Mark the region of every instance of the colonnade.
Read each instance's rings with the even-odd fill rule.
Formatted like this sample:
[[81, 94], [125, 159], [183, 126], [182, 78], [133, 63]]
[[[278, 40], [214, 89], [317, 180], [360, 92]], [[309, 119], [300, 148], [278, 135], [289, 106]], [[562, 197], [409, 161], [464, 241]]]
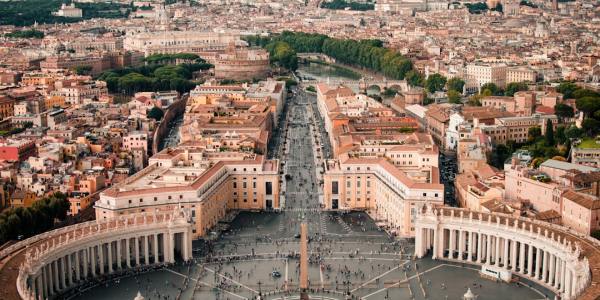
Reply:
[[509, 271], [534, 281], [561, 295], [563, 299], [573, 299], [585, 289], [590, 280], [589, 264], [586, 258], [580, 259], [580, 250], [578, 245], [571, 242], [558, 232], [524, 220], [506, 215], [484, 214], [458, 209], [443, 208], [439, 210], [425, 207], [425, 211], [420, 212], [415, 223], [416, 237], [415, 256], [423, 258], [429, 251], [434, 259], [439, 259], [464, 262], [481, 265], [492, 266], [496, 269]]
[[138, 222], [133, 216], [133, 222], [125, 221], [125, 225], [119, 221], [107, 221], [104, 225], [100, 224], [96, 229], [84, 230], [73, 229], [73, 238], [59, 238], [57, 244], [54, 239], [45, 249], [37, 250], [33, 256], [28, 252], [25, 263], [20, 270], [17, 285], [20, 294], [23, 299], [51, 299], [64, 292], [83, 283], [87, 280], [125, 271], [132, 268], [174, 263], [177, 254], [184, 260], [188, 260], [192, 257], [191, 244], [192, 235], [190, 224], [180, 219], [176, 223], [165, 218], [163, 222], [159, 222], [158, 217], [154, 216], [151, 222], [147, 222], [144, 215], [144, 222]]

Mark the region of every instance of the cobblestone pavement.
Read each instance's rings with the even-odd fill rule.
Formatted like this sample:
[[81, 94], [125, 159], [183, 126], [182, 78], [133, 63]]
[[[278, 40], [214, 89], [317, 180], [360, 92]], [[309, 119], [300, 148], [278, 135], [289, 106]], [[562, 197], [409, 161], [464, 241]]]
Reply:
[[[543, 299], [548, 291], [537, 291], [526, 286], [494, 282], [480, 278], [476, 266], [450, 264], [429, 259], [412, 260], [413, 247], [410, 240], [394, 240], [378, 228], [366, 214], [361, 212], [342, 214], [321, 211], [318, 194], [320, 184], [317, 179], [310, 123], [319, 122], [310, 112], [318, 113], [315, 107], [308, 109], [309, 103], [313, 102], [315, 97], [301, 92], [290, 104], [290, 111], [283, 154], [288, 177], [286, 184], [286, 207], [282, 212], [260, 213], [241, 212], [232, 222], [229, 230], [213, 241], [194, 241], [194, 261], [185, 265], [179, 264], [156, 271], [110, 281], [89, 289], [74, 298], [87, 300], [102, 299], [133, 299], [139, 290], [146, 299], [256, 299], [260, 293], [264, 299], [298, 299], [297, 286], [299, 275], [299, 262], [297, 258], [299, 226], [303, 221], [308, 223], [310, 236], [309, 251], [311, 256], [309, 274], [312, 299], [344, 299], [347, 293], [354, 299], [460, 299], [469, 287], [480, 299]], [[324, 135], [320, 140], [328, 140]]]

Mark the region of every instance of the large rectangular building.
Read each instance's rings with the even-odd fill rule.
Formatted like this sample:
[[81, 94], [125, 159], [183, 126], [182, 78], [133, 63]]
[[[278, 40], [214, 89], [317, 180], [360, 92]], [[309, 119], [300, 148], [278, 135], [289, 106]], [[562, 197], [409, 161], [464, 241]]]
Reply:
[[204, 150], [180, 147], [174, 150], [169, 148], [152, 157], [148, 167], [102, 193], [95, 205], [97, 219], [105, 219], [127, 214], [143, 212], [152, 213], [156, 211], [173, 210], [178, 207], [188, 210], [193, 224], [194, 237], [204, 236], [224, 217], [228, 210], [267, 210], [280, 208], [278, 160], [266, 160], [262, 155], [249, 155], [245, 157], [232, 157], [226, 161], [223, 156], [216, 159], [206, 158], [207, 154]]
[[401, 237], [414, 237], [414, 221], [418, 209], [427, 204], [443, 205], [444, 189], [443, 185], [439, 183], [439, 171], [432, 167], [430, 173], [420, 171], [406, 172], [399, 169], [385, 159], [352, 158], [344, 161], [334, 160], [327, 161], [324, 179], [324, 209], [339, 210], [363, 210], [368, 212], [376, 221], [380, 222], [392, 233]]

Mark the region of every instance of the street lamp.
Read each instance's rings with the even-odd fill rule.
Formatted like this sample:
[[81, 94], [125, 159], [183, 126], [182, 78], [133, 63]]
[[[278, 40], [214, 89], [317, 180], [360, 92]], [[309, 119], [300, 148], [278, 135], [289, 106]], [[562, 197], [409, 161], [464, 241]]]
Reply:
[[259, 289], [259, 296], [263, 296], [262, 295], [261, 287], [262, 283], [260, 280], [257, 282]]

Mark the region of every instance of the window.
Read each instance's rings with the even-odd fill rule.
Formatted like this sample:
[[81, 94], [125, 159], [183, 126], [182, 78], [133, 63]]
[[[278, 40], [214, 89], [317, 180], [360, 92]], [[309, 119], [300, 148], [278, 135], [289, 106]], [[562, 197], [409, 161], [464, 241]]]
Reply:
[[247, 183], [245, 182], [243, 182], [243, 188], [246, 189], [247, 187]]
[[332, 181], [332, 194], [337, 195], [338, 193], [338, 182], [336, 181]]
[[253, 188], [256, 188], [256, 182], [253, 182]]
[[427, 193], [423, 193], [423, 197], [426, 197], [427, 195]]
[[266, 195], [272, 195], [273, 191], [272, 193], [272, 182], [265, 182], [265, 185]]
[[132, 200], [128, 200], [129, 204], [133, 203], [132, 202]]
[[237, 187], [237, 182], [233, 182], [233, 188], [236, 189]]
[[172, 196], [168, 196], [168, 199], [171, 200], [172, 198]]

